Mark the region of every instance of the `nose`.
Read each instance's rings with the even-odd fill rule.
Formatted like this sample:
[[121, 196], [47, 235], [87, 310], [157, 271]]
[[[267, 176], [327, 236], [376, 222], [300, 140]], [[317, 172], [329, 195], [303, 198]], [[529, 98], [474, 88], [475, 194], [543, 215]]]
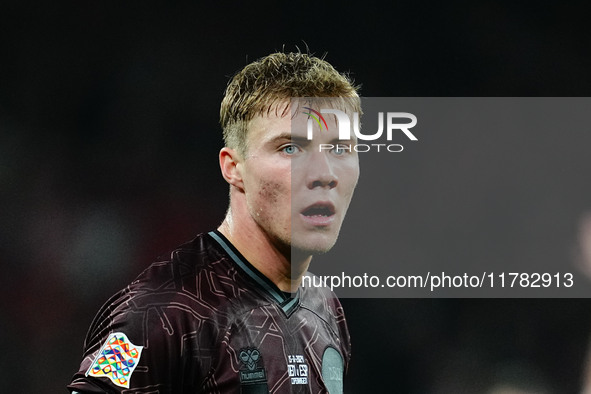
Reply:
[[325, 152], [315, 152], [309, 159], [306, 168], [306, 175], [307, 185], [309, 189], [322, 188], [326, 188], [331, 189], [337, 186], [338, 182], [338, 178], [334, 170], [334, 163], [331, 163], [329, 155]]

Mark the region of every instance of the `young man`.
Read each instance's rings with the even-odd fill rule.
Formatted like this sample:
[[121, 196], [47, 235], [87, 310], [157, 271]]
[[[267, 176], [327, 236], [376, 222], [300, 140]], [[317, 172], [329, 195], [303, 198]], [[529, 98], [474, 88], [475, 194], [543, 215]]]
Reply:
[[[204, 234], [173, 251], [169, 260], [154, 263], [129, 286], [109, 300], [95, 318], [85, 342], [85, 356], [79, 370], [68, 387], [74, 393], [146, 393], [342, 393], [343, 375], [350, 357], [349, 336], [341, 305], [333, 294], [325, 289], [299, 287], [313, 255], [328, 251], [335, 242], [359, 176], [357, 153], [342, 148], [350, 142], [338, 140], [336, 119], [326, 116], [323, 131], [317, 127], [309, 140], [307, 132], [310, 115], [317, 100], [293, 99], [299, 97], [322, 97], [320, 103], [349, 112], [360, 112], [358, 94], [351, 82], [323, 60], [301, 53], [275, 53], [246, 66], [230, 82], [221, 106], [221, 116], [225, 145], [219, 156], [222, 175], [230, 185], [230, 205], [225, 219], [217, 230]], [[332, 144], [333, 149], [319, 149], [320, 144]]]

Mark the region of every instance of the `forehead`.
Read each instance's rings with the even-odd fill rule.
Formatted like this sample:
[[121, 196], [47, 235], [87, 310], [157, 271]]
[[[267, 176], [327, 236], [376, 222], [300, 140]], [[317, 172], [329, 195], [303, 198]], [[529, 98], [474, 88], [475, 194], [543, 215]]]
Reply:
[[291, 114], [288, 108], [277, 105], [253, 117], [248, 123], [246, 138], [249, 146], [257, 145], [262, 143], [278, 134], [291, 134]]
[[[342, 108], [342, 105], [331, 105], [336, 103], [331, 101], [331, 97], [321, 99], [295, 99], [278, 101], [262, 111], [252, 118], [248, 123], [246, 139], [251, 146], [257, 144], [257, 142], [272, 138], [279, 134], [284, 134], [305, 135], [308, 122], [311, 116], [316, 119], [321, 108]], [[336, 117], [330, 113], [318, 116], [322, 119], [323, 124], [334, 125], [328, 129], [334, 132], [336, 123]], [[341, 109], [348, 114], [352, 113], [350, 107]]]
[[292, 125], [301, 121], [297, 113], [294, 113], [294, 108], [291, 104], [290, 99], [275, 102], [267, 108], [261, 111], [248, 122], [246, 139], [248, 147], [258, 146], [281, 135], [289, 137], [292, 132]]

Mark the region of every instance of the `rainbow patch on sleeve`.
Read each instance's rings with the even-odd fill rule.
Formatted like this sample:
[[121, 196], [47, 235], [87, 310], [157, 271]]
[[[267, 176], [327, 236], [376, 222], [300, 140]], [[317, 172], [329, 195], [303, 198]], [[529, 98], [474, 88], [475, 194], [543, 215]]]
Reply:
[[110, 334], [91, 365], [87, 371], [85, 376], [102, 377], [107, 377], [116, 385], [122, 387], [129, 388], [130, 379], [133, 372], [137, 366], [140, 358], [143, 347], [135, 345], [129, 340], [125, 334], [117, 332]]

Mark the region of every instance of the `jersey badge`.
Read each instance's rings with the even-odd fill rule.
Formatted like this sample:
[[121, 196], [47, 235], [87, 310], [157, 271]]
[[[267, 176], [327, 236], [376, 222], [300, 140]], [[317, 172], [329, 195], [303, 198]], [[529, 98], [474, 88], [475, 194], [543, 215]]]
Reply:
[[332, 347], [328, 347], [324, 353], [322, 361], [322, 376], [325, 383], [326, 387], [331, 394], [343, 394], [343, 386], [344, 364], [343, 359], [338, 351]]
[[262, 356], [257, 348], [244, 348], [239, 351], [239, 356], [242, 366], [239, 372], [242, 392], [253, 393], [268, 393], [267, 382], [267, 378], [265, 369], [262, 365], [263, 363]]
[[102, 377], [107, 377], [116, 385], [122, 387], [129, 388], [131, 375], [137, 366], [140, 358], [143, 347], [135, 345], [129, 340], [125, 334], [118, 332], [110, 334], [91, 365], [87, 371], [85, 376]]

